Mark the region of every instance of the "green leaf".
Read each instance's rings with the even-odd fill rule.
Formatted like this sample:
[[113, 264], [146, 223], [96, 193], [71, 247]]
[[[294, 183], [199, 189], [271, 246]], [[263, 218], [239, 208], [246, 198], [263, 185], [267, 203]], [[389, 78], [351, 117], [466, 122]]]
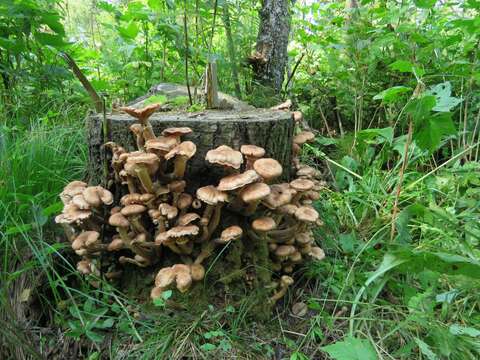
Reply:
[[[362, 130], [357, 133], [357, 139], [360, 140], [367, 142], [371, 141], [379, 137], [385, 140], [391, 145], [393, 141], [394, 131], [392, 127], [388, 127], [386, 128], [375, 128]], [[373, 143], [376, 144], [382, 143], [385, 141], [378, 141], [378, 140]]]
[[139, 28], [137, 24], [133, 21], [131, 21], [125, 26], [118, 26], [117, 29], [121, 37], [127, 40], [131, 40], [135, 39], [139, 32]]
[[369, 341], [364, 339], [359, 339], [351, 337], [347, 337], [347, 338], [341, 341], [337, 341], [336, 343], [322, 347], [321, 349], [330, 355], [333, 359], [338, 360], [374, 360], [378, 359], [375, 351], [373, 347]]
[[451, 94], [452, 90], [451, 89], [451, 83], [447, 81], [447, 82], [442, 83], [432, 86], [426, 93], [426, 95], [430, 95], [435, 96], [436, 104], [431, 110], [441, 112], [448, 112], [460, 103], [463, 102], [461, 98], [452, 97]]
[[399, 95], [412, 91], [412, 88], [404, 86], [395, 86], [384, 90], [373, 97], [373, 100], [382, 100], [387, 103], [392, 103], [403, 98]]
[[428, 116], [436, 104], [436, 100], [435, 96], [431, 95], [426, 95], [419, 98], [415, 99], [409, 102], [405, 108], [405, 112], [406, 112], [412, 115], [413, 119], [417, 121], [422, 119]]
[[49, 28], [57, 34], [62, 36], [65, 35], [65, 31], [63, 26], [61, 22], [61, 18], [58, 14], [52, 13], [45, 13], [44, 15], [43, 13], [41, 20], [44, 24], [48, 25]]
[[438, 148], [443, 137], [447, 135], [452, 135], [456, 133], [456, 130], [453, 122], [451, 118], [451, 113], [438, 113], [422, 121], [415, 131], [413, 137], [417, 145], [422, 149], [432, 152]]
[[53, 214], [58, 214], [63, 208], [63, 203], [61, 202], [57, 202], [47, 207], [42, 210], [42, 214], [47, 217]]
[[438, 0], [414, 0], [415, 5], [420, 8], [427, 9], [433, 8], [437, 1]]
[[90, 340], [94, 342], [99, 343], [103, 341], [104, 336], [100, 334], [93, 331], [87, 330], [86, 330], [85, 334]]
[[217, 348], [216, 345], [209, 343], [205, 343], [200, 346], [200, 350], [201, 349], [204, 351], [212, 351], [216, 349]]
[[5, 235], [13, 235], [15, 234], [27, 232], [31, 230], [32, 228], [32, 224], [22, 224], [24, 225], [20, 225], [7, 228]]
[[424, 342], [420, 339], [419, 338], [415, 338], [415, 342], [416, 342], [422, 354], [426, 356], [427, 359], [432, 360], [438, 360], [438, 358], [436, 354], [430, 349], [429, 345]]
[[408, 61], [404, 60], [397, 60], [388, 66], [390, 67], [388, 68], [401, 72], [413, 72], [413, 69], [414, 67], [412, 63]]
[[38, 32], [34, 34], [35, 38], [40, 44], [50, 46], [57, 48], [60, 48], [65, 46], [68, 44], [63, 40], [63, 36], [54, 34], [39, 32]]
[[451, 334], [456, 335], [466, 335], [472, 337], [480, 337], [480, 330], [476, 329], [477, 328], [467, 327], [461, 326], [457, 324], [454, 324], [450, 326], [449, 331]]

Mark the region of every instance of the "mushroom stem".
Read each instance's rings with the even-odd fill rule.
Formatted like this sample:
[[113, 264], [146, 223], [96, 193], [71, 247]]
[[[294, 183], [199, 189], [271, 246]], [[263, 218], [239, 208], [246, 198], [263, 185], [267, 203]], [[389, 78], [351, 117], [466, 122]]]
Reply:
[[130, 195], [131, 194], [137, 193], [137, 191], [136, 187], [134, 183], [133, 177], [129, 175], [127, 175], [127, 184]]
[[174, 178], [178, 179], [182, 179], [184, 176], [186, 168], [186, 166], [188, 158], [184, 156], [176, 156], [174, 162]]
[[259, 200], [257, 201], [255, 201], [248, 203], [248, 205], [244, 212], [245, 217], [246, 216], [249, 216], [254, 214], [257, 208], [258, 204], [261, 201]]
[[295, 235], [295, 233], [299, 232], [298, 227], [295, 225], [284, 229], [272, 230], [269, 233], [270, 242], [281, 243], [285, 241], [287, 241]]
[[146, 259], [150, 260], [153, 254], [153, 253], [151, 249], [147, 249], [142, 246], [142, 244], [135, 240], [131, 242], [131, 246], [130, 247], [131, 249], [134, 253], [139, 255]]
[[143, 123], [142, 121], [143, 129], [143, 136], [145, 140], [146, 141], [157, 138], [150, 123], [148, 119], [146, 119]]
[[215, 244], [211, 242], [207, 243], [204, 243], [202, 247], [201, 251], [197, 257], [194, 262], [194, 264], [201, 264], [206, 258], [210, 256], [215, 247]]
[[188, 255], [192, 253], [193, 247], [193, 242], [189, 241], [188, 238], [182, 238], [184, 237], [177, 239], [176, 244], [183, 254], [187, 254]]
[[200, 223], [203, 225], [208, 225], [209, 222], [212, 215], [213, 211], [215, 207], [214, 205], [207, 204], [201, 219], [200, 218]]
[[116, 229], [120, 236], [126, 246], [130, 246], [130, 245], [132, 241], [128, 234], [128, 232], [126, 228], [121, 227], [117, 227]]
[[209, 224], [208, 225], [208, 235], [207, 240], [210, 238], [218, 226], [220, 221], [221, 210], [223, 206], [223, 202], [218, 202], [215, 208], [215, 210], [213, 216]]
[[148, 239], [149, 235], [149, 234], [145, 228], [142, 224], [140, 220], [140, 216], [131, 216], [129, 220], [132, 225], [133, 229], [138, 233], [142, 233], [146, 235]]
[[135, 171], [143, 187], [147, 192], [151, 194], [154, 193], [153, 183], [151, 179], [147, 169], [143, 166], [139, 166], [141, 167], [135, 169]]
[[164, 216], [160, 216], [158, 220], [158, 224], [157, 228], [159, 233], [162, 233], [166, 231], [165, 222], [165, 218]]
[[130, 263], [136, 265], [140, 267], [146, 267], [149, 265], [148, 260], [144, 262], [141, 262], [133, 258], [123, 256], [119, 258], [119, 262], [123, 264], [126, 263]]
[[274, 304], [279, 300], [284, 297], [287, 291], [287, 286], [284, 286], [282, 283], [280, 286], [280, 289], [270, 297], [269, 301], [273, 304]]

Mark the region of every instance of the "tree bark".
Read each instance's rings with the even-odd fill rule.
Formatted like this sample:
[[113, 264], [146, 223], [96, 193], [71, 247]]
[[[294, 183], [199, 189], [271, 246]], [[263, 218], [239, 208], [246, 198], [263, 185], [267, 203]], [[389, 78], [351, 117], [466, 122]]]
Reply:
[[263, 0], [260, 14], [260, 23], [256, 47], [256, 53], [250, 57], [249, 61], [252, 64], [256, 80], [262, 84], [272, 88], [278, 93], [281, 91], [287, 62], [287, 51], [291, 22], [291, 16], [289, 10], [290, 0]]

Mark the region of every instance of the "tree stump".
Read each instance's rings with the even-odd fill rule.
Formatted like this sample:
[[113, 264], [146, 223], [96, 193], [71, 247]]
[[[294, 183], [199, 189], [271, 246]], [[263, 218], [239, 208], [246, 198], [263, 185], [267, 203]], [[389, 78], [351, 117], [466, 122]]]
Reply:
[[[283, 168], [283, 178], [277, 181], [289, 181], [292, 164], [292, 141], [294, 129], [294, 122], [290, 112], [261, 109], [237, 111], [210, 110], [199, 113], [155, 113], [149, 120], [157, 137], [167, 127], [190, 127], [194, 132], [182, 137], [182, 141], [189, 140], [196, 144], [197, 151], [194, 157], [189, 160], [185, 177], [188, 185], [186, 191], [194, 195], [198, 187], [209, 185], [217, 185], [219, 180], [226, 175], [223, 169], [209, 165], [204, 159], [208, 150], [224, 144], [238, 150], [242, 144], [252, 144], [263, 147], [266, 151], [265, 157], [271, 157], [280, 162]], [[269, 316], [271, 303], [267, 299], [271, 294], [272, 275], [268, 244], [245, 233], [242, 241], [232, 242], [217, 259], [213, 256], [207, 260], [206, 268], [212, 267], [208, 275], [214, 284], [222, 284], [229, 294], [238, 294], [240, 299], [246, 295], [258, 294], [256, 317]], [[88, 171], [90, 184], [108, 184], [104, 169], [105, 153], [103, 146], [102, 115], [95, 114], [88, 117], [89, 166]], [[129, 128], [135, 121], [127, 114], [107, 114], [110, 132], [109, 139], [124, 147], [129, 151], [136, 150], [136, 142]], [[120, 284], [124, 289], [129, 288], [132, 293], [139, 294], [149, 290], [145, 283], [137, 281], [139, 277], [151, 279], [148, 275], [148, 270], [132, 267], [131, 272], [127, 266]], [[247, 230], [253, 219], [249, 217], [241, 217], [227, 209], [222, 212], [221, 222], [214, 237], [227, 227], [236, 224]], [[159, 266], [168, 266], [181, 260], [173, 258], [162, 259], [162, 263], [152, 267], [150, 274], [159, 270]]]
[[[227, 145], [238, 150], [242, 144], [252, 144], [263, 147], [266, 151], [266, 157], [273, 157], [282, 164], [284, 170], [283, 175], [283, 180], [288, 180], [290, 176], [292, 144], [294, 125], [290, 112], [264, 109], [241, 111], [233, 111], [211, 110], [198, 113], [180, 113], [172, 112], [155, 114], [149, 119], [156, 134], [160, 135], [163, 129], [170, 127], [190, 127], [194, 132], [181, 139], [193, 141], [197, 147], [196, 155], [188, 161], [187, 176], [198, 186], [203, 186], [211, 183], [212, 178], [222, 176], [220, 170], [207, 164], [204, 159], [207, 151], [221, 145]], [[88, 180], [94, 184], [105, 184], [103, 165], [104, 155], [102, 125], [102, 115], [96, 114], [87, 117], [87, 131], [89, 151]], [[109, 139], [131, 151], [136, 149], [135, 139], [129, 128], [135, 121], [129, 115], [123, 114], [107, 114], [110, 131]]]

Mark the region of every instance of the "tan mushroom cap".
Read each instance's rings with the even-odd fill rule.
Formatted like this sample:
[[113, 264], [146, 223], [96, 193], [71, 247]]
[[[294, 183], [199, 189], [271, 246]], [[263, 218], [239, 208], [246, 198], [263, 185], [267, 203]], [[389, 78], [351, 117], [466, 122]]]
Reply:
[[315, 259], [319, 261], [324, 259], [325, 258], [325, 254], [323, 250], [319, 247], [312, 247], [308, 255]]
[[120, 212], [118, 213], [116, 213], [110, 216], [109, 220], [109, 224], [112, 226], [117, 227], [122, 227], [124, 228], [129, 227], [130, 224], [127, 218]]
[[180, 226], [185, 226], [190, 224], [195, 221], [200, 219], [200, 216], [196, 213], [185, 213], [187, 214], [183, 215], [178, 219], [177, 224]]
[[269, 186], [267, 184], [263, 183], [254, 183], [246, 186], [241, 190], [240, 195], [241, 198], [243, 202], [249, 203], [261, 200], [262, 199], [269, 195], [271, 191]]
[[312, 189], [314, 186], [315, 185], [313, 181], [306, 179], [296, 179], [292, 181], [289, 183], [290, 187], [300, 192], [304, 192]]
[[62, 223], [71, 224], [77, 222], [77, 223], [89, 218], [93, 213], [89, 210], [84, 210], [80, 209], [75, 205], [71, 203], [64, 206], [63, 212], [55, 217], [55, 223]]
[[242, 145], [240, 149], [240, 152], [247, 157], [258, 158], [262, 158], [265, 154], [265, 149], [261, 147], [254, 145]]
[[85, 231], [80, 234], [79, 234], [75, 240], [79, 240], [83, 242], [86, 247], [90, 246], [99, 242], [100, 233], [96, 231]]
[[177, 216], [178, 212], [178, 208], [167, 203], [163, 203], [159, 205], [158, 209], [160, 212], [162, 216], [166, 216], [169, 220], [174, 218]]
[[309, 244], [313, 242], [313, 235], [311, 231], [307, 231], [309, 232], [305, 232], [297, 233], [295, 236], [295, 242], [303, 246]]
[[190, 266], [183, 264], [176, 264], [172, 266], [172, 270], [174, 271], [177, 288], [182, 293], [187, 291], [190, 287], [192, 283], [192, 279]]
[[165, 137], [161, 136], [163, 137], [158, 137], [154, 139], [147, 140], [145, 143], [145, 147], [147, 151], [152, 150], [157, 150], [163, 152], [168, 152], [174, 148], [177, 144], [176, 139], [173, 137]]
[[281, 175], [283, 170], [281, 164], [277, 160], [270, 158], [263, 158], [255, 161], [253, 165], [254, 170], [264, 179], [267, 181], [274, 179]]
[[82, 274], [87, 275], [91, 273], [92, 273], [92, 265], [90, 261], [91, 260], [82, 260], [77, 263], [77, 270]]
[[91, 206], [95, 207], [99, 207], [103, 204], [107, 205], [111, 205], [113, 202], [113, 194], [109, 191], [100, 186], [91, 186], [84, 189], [82, 194], [86, 202], [88, 202]]
[[298, 171], [297, 169], [296, 176], [299, 177], [305, 177], [312, 178], [317, 174], [317, 170], [312, 167], [308, 166], [302, 166]]
[[141, 135], [143, 131], [142, 125], [137, 123], [133, 124], [128, 128], [136, 135]]
[[319, 215], [317, 211], [313, 208], [309, 206], [300, 206], [295, 213], [295, 217], [299, 220], [305, 222], [315, 222], [319, 219]]
[[293, 111], [292, 114], [293, 119], [295, 123], [300, 123], [303, 119], [303, 115], [301, 111]]
[[177, 201], [177, 205], [180, 210], [185, 209], [191, 206], [192, 202], [193, 202], [193, 198], [190, 194], [186, 193], [181, 193]]
[[172, 284], [175, 279], [176, 274], [172, 267], [167, 267], [159, 270], [155, 278], [155, 287], [163, 288], [162, 289], [162, 291], [167, 287]]
[[206, 155], [205, 160], [213, 164], [218, 164], [223, 166], [230, 167], [235, 169], [239, 169], [243, 162], [243, 157], [241, 152], [237, 151], [226, 145], [221, 145], [215, 149], [209, 150]]
[[137, 204], [131, 204], [133, 205], [128, 205], [124, 207], [121, 211], [121, 214], [128, 217], [129, 216], [133, 216], [138, 215], [146, 211], [147, 209], [145, 206]]
[[193, 132], [191, 128], [187, 127], [173, 127], [165, 129], [162, 131], [162, 135], [169, 137], [176, 137], [189, 134]]
[[144, 194], [134, 193], [130, 193], [132, 194], [127, 194], [123, 196], [120, 200], [120, 203], [125, 206], [125, 205], [140, 204], [145, 204], [154, 199], [155, 196], [152, 194], [147, 194], [149, 193]]
[[276, 248], [275, 253], [275, 255], [279, 257], [287, 257], [294, 254], [297, 250], [294, 246], [290, 245], [280, 245]]
[[252, 222], [252, 228], [256, 231], [263, 232], [267, 232], [275, 229], [277, 226], [274, 220], [270, 217], [262, 217], [257, 219]]
[[293, 216], [297, 210], [299, 208], [295, 205], [291, 204], [287, 204], [277, 208], [277, 211], [283, 214], [285, 214]]
[[191, 276], [194, 281], [199, 281], [203, 279], [205, 275], [205, 268], [200, 264], [191, 264], [190, 267]]
[[293, 278], [287, 275], [283, 275], [280, 280], [280, 282], [281, 286], [286, 287], [287, 287], [293, 284], [294, 282]]
[[82, 194], [78, 194], [80, 195], [76, 195], [71, 199], [71, 203], [79, 208], [79, 209], [84, 210], [89, 210], [91, 207], [90, 203], [87, 202]]
[[293, 197], [296, 193], [296, 191], [290, 187], [288, 183], [283, 183], [281, 184], [275, 184], [270, 186], [271, 192], [262, 202], [265, 206], [271, 209], [275, 209], [279, 207], [290, 203]]
[[152, 175], [158, 170], [159, 164], [159, 159], [157, 155], [153, 153], [142, 153], [127, 157], [126, 163], [124, 167], [127, 172], [136, 176], [135, 169], [138, 165], [142, 165], [147, 167], [149, 173]]
[[228, 195], [224, 192], [219, 190], [213, 186], [211, 185], [207, 185], [209, 186], [202, 187], [198, 189], [197, 188], [196, 194], [197, 198], [207, 204], [211, 205], [215, 205], [220, 202], [226, 202], [228, 199]]
[[260, 180], [260, 177], [255, 170], [248, 170], [242, 173], [230, 175], [221, 179], [217, 188], [218, 190], [223, 191], [229, 191], [237, 189], [257, 181]]
[[183, 192], [186, 186], [186, 181], [184, 180], [177, 180], [170, 182], [168, 185], [168, 189], [172, 192], [178, 193]]
[[187, 158], [191, 158], [196, 152], [196, 146], [193, 142], [189, 141], [185, 141], [180, 143], [180, 144], [176, 146], [165, 155], [165, 159], [168, 160], [176, 156], [182, 156]]
[[150, 117], [155, 111], [159, 109], [161, 105], [159, 104], [152, 104], [145, 107], [144, 108], [138, 109], [131, 107], [121, 107], [119, 110], [123, 111], [141, 121], [142, 122]]
[[64, 204], [65, 205], [72, 200], [72, 198], [76, 195], [80, 195], [88, 185], [85, 182], [76, 180], [69, 183], [65, 186], [63, 190], [60, 194], [61, 199]]
[[195, 225], [187, 225], [185, 226], [177, 226], [170, 229], [167, 232], [169, 238], [177, 238], [187, 236], [198, 235], [199, 231], [199, 227]]
[[238, 226], [234, 225], [227, 228], [222, 231], [220, 238], [223, 243], [227, 243], [227, 242], [239, 239], [242, 236], [243, 232], [242, 228]]
[[311, 132], [307, 131], [303, 131], [295, 136], [294, 135], [293, 142], [296, 144], [301, 146], [302, 145], [307, 142], [310, 142], [314, 140], [315, 139], [315, 135]]
[[125, 244], [124, 243], [122, 239], [118, 237], [116, 237], [112, 239], [112, 241], [108, 244], [107, 249], [107, 250], [112, 252], [121, 250], [122, 249], [123, 249]]

